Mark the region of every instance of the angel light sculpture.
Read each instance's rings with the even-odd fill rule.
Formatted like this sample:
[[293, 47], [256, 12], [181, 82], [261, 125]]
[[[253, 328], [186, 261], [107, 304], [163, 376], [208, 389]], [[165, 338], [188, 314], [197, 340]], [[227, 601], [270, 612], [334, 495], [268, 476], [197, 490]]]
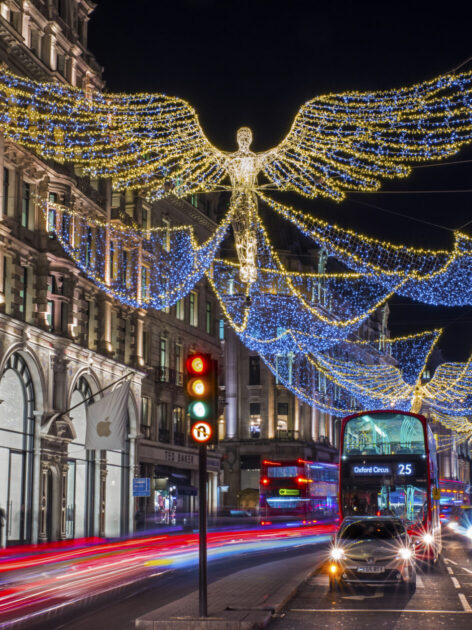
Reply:
[[413, 163], [447, 158], [472, 139], [472, 73], [448, 74], [411, 87], [379, 92], [347, 92], [316, 97], [301, 107], [288, 134], [278, 146], [266, 152], [250, 152], [252, 133], [246, 126], [237, 131], [238, 151], [230, 153], [219, 150], [204, 135], [194, 109], [184, 100], [159, 94], [105, 94], [52, 83], [37, 83], [2, 70], [0, 74], [0, 125], [5, 136], [30, 148], [46, 158], [80, 164], [91, 176], [110, 177], [115, 190], [138, 190], [152, 201], [171, 194], [181, 197], [221, 189], [225, 178], [230, 179], [232, 222], [242, 281], [250, 285], [257, 279], [258, 261], [256, 230], [259, 176], [265, 176], [273, 189], [294, 191], [311, 198], [324, 195], [340, 202], [348, 191], [373, 191], [379, 188], [381, 178], [406, 177]]

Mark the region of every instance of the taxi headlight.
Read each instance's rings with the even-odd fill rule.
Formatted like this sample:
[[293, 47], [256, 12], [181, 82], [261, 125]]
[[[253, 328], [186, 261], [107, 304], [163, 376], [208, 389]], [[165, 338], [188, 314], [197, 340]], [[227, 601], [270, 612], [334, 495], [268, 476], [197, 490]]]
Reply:
[[425, 533], [422, 537], [422, 541], [428, 546], [433, 544], [434, 540], [434, 539], [433, 535], [429, 533]]
[[341, 560], [345, 555], [345, 554], [344, 550], [340, 547], [333, 547], [330, 552], [330, 559], [337, 561]]
[[406, 547], [402, 547], [404, 548], [400, 548], [399, 553], [399, 557], [403, 559], [404, 560], [409, 560], [411, 559], [413, 554], [411, 549]]
[[451, 521], [448, 525], [448, 526], [451, 530], [456, 531], [458, 529], [458, 525], [457, 522], [453, 521]]
[[472, 524], [471, 527], [470, 525], [466, 531], [466, 535], [472, 540]]

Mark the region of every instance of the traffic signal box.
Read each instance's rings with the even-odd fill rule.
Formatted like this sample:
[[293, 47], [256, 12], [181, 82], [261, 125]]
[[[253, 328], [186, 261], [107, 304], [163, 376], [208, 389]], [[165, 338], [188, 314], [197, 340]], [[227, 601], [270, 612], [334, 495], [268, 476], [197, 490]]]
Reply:
[[191, 420], [191, 437], [196, 443], [207, 444], [217, 444], [217, 438], [218, 387], [217, 382], [217, 374], [218, 362], [212, 359], [210, 354], [199, 353], [188, 356], [186, 363], [186, 388], [188, 404], [187, 410]]

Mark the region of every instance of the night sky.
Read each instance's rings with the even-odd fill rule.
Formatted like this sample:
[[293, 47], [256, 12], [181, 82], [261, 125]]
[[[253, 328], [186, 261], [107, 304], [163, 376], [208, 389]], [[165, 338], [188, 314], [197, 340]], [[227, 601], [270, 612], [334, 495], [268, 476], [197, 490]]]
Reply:
[[[108, 91], [153, 91], [183, 97], [195, 107], [206, 135], [219, 149], [236, 150], [235, 135], [238, 126], [249, 125], [254, 133], [253, 150], [262, 150], [277, 145], [286, 134], [301, 104], [317, 95], [329, 92], [394, 88], [422, 81], [454, 69], [472, 56], [470, 21], [462, 3], [449, 2], [439, 11], [430, 3], [381, 3], [290, 0], [168, 0], [99, 0], [89, 25], [89, 47], [103, 67]], [[429, 248], [451, 248], [452, 231], [472, 220], [472, 149], [463, 151], [441, 165], [417, 168], [409, 179], [385, 182], [381, 193], [350, 194], [344, 203], [288, 197], [282, 199], [329, 221], [393, 242]], [[398, 297], [391, 304], [391, 334], [417, 331], [443, 325], [448, 326], [440, 346], [448, 360], [465, 360], [472, 350], [472, 308], [453, 309], [425, 307]], [[471, 190], [465, 193], [432, 191]], [[472, 223], [463, 231], [472, 234]], [[462, 69], [472, 69], [471, 60]]]

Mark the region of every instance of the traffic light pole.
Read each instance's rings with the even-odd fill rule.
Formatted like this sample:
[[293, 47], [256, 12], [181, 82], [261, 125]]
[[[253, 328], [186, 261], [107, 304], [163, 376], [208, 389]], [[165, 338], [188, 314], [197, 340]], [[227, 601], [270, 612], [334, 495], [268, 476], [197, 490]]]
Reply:
[[207, 602], [207, 447], [206, 443], [200, 443], [199, 446], [199, 617], [208, 617]]

